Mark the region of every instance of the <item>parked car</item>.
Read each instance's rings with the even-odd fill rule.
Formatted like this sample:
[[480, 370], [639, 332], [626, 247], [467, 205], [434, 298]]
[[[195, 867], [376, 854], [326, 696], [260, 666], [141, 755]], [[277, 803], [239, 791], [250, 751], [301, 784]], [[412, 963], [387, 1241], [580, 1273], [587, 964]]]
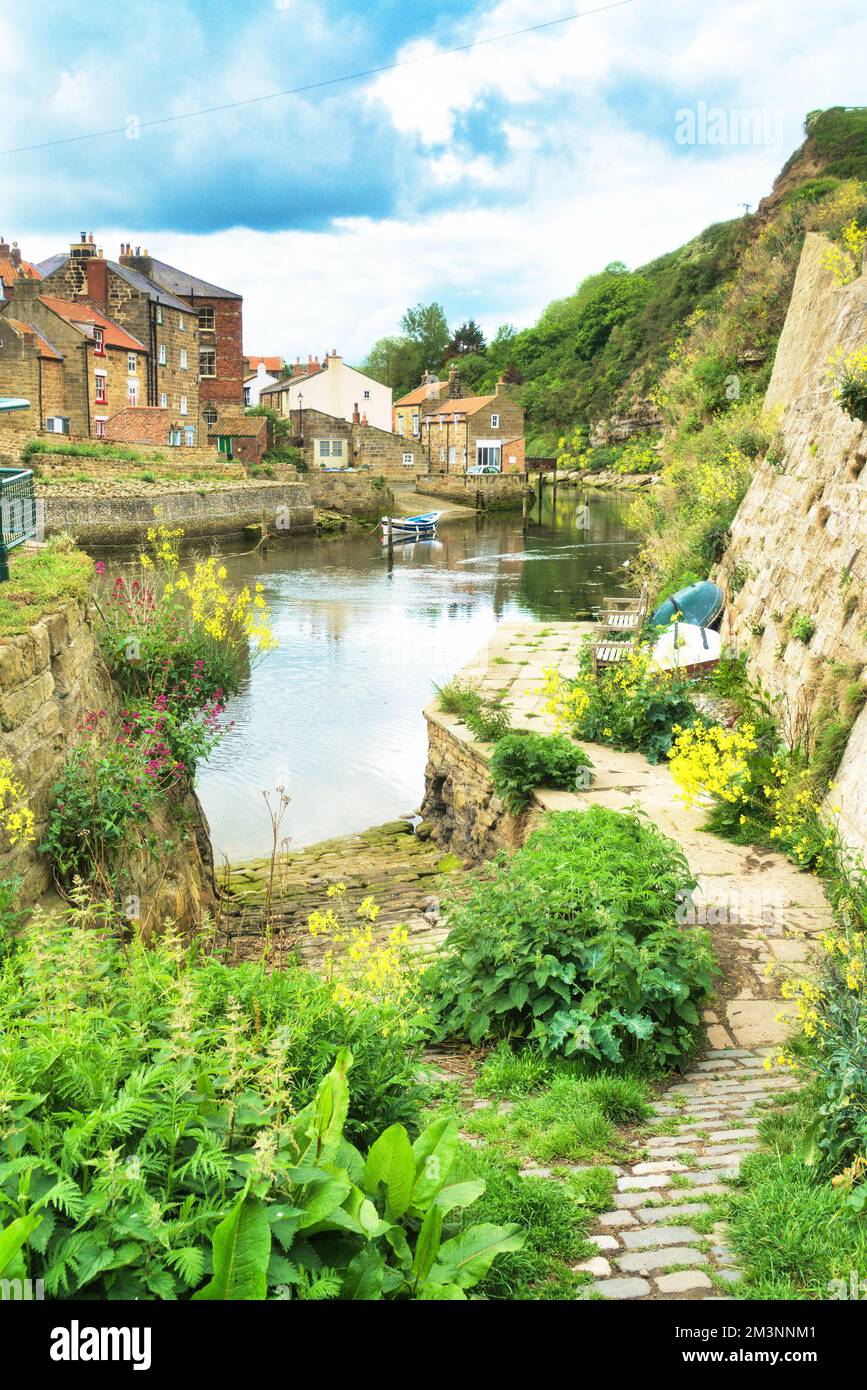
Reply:
[[498, 474], [502, 471], [496, 464], [484, 464], [482, 465], [475, 465], [468, 467], [466, 471], [468, 476], [476, 476], [488, 474]]

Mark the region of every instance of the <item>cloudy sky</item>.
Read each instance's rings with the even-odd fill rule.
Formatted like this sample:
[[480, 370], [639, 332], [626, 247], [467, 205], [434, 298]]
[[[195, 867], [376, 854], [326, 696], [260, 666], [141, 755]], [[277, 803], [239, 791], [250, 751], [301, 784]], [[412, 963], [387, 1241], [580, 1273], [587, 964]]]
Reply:
[[[697, 0], [630, 0], [561, 25], [514, 33], [606, 3], [602, 0], [425, 0], [245, 0], [150, 0], [96, 11], [73, 0], [36, 1], [25, 13], [17, 0], [0, 0], [0, 234], [18, 240], [27, 259], [40, 260], [88, 230], [113, 258], [122, 239], [245, 294], [246, 350], [301, 356], [333, 347], [358, 360], [376, 337], [394, 331], [407, 304], [437, 298], [455, 323], [474, 315], [490, 333], [503, 321], [523, 327], [550, 301], [611, 260], [638, 265], [762, 197], [786, 156], [800, 143], [807, 110], [866, 99], [855, 55], [867, 53], [867, 6], [857, 0], [734, 0], [712, 6]], [[165, 119], [304, 86], [308, 91], [183, 120]], [[311, 85], [394, 63], [400, 67], [349, 82]], [[751, 125], [726, 114], [747, 111], [758, 113]]]

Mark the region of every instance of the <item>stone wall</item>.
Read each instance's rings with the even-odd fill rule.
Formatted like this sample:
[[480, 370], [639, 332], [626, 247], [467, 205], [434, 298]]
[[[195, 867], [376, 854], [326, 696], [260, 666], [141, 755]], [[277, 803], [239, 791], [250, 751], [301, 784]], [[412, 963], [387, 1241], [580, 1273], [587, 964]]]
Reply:
[[310, 490], [304, 482], [268, 482], [251, 480], [241, 484], [233, 482], [179, 482], [148, 485], [135, 482], [67, 483], [37, 487], [37, 495], [45, 499], [45, 533], [47, 537], [68, 530], [85, 547], [137, 546], [148, 528], [158, 524], [183, 527], [186, 540], [209, 540], [243, 533], [247, 527], [265, 527], [269, 532], [288, 536], [314, 532], [315, 524], [314, 506]]
[[519, 474], [508, 475], [498, 474], [469, 476], [462, 474], [440, 474], [420, 474], [417, 479], [417, 490], [424, 494], [482, 510], [500, 510], [520, 508], [529, 486], [526, 476]]
[[[46, 831], [52, 789], [78, 736], [76, 728], [88, 712], [106, 709], [110, 722], [120, 709], [120, 700], [103, 659], [85, 606], [71, 601], [34, 624], [26, 634], [0, 639], [0, 758], [9, 758], [27, 792], [27, 801], [36, 818], [36, 838], [20, 854], [0, 855], [0, 878], [19, 873], [23, 881], [19, 902], [25, 906], [34, 903], [53, 883], [50, 861], [36, 849]], [[173, 813], [162, 812], [148, 828], [163, 848], [157, 860], [143, 853], [135, 857], [129, 889], [141, 898], [141, 922], [152, 928], [168, 915], [187, 929], [197, 921], [201, 911], [216, 904], [208, 828], [195, 794], [189, 789]], [[178, 848], [165, 849], [174, 840]]]
[[[827, 363], [838, 348], [846, 353], [867, 343], [867, 277], [863, 274], [850, 285], [840, 286], [823, 264], [828, 243], [818, 234], [808, 234], [766, 398], [767, 409], [779, 413], [779, 446], [761, 463], [733, 524], [731, 545], [718, 571], [730, 597], [729, 618], [741, 648], [748, 650], [750, 673], [781, 699], [781, 711], [789, 722], [814, 718], [836, 668], [846, 667], [853, 677], [867, 661], [867, 428], [844, 413], [834, 398]], [[867, 708], [855, 726], [839, 772], [834, 798], [842, 807], [841, 828], [850, 845], [867, 852]], [[815, 625], [813, 635], [805, 643], [792, 634], [790, 624], [801, 613]]]
[[311, 471], [303, 476], [303, 481], [309, 491], [316, 508], [334, 511], [363, 520], [377, 521], [393, 507], [394, 495], [382, 479], [363, 474], [345, 473], [327, 473], [323, 471]]
[[435, 840], [452, 852], [476, 861], [492, 857], [500, 851], [520, 847], [538, 816], [533, 808], [523, 816], [515, 817], [507, 812], [493, 788], [488, 771], [489, 747], [474, 741], [462, 723], [430, 705], [425, 711], [428, 733], [428, 758], [425, 776], [425, 794], [421, 809], [424, 819], [431, 822]]

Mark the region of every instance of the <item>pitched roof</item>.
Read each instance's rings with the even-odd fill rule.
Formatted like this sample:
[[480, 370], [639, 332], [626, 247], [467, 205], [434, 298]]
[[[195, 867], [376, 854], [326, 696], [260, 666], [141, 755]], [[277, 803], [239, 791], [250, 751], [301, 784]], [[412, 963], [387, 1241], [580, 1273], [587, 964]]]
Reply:
[[14, 318], [10, 314], [4, 317], [4, 322], [8, 323], [19, 332], [29, 337], [33, 337], [38, 351], [42, 356], [59, 361], [63, 360], [63, 354], [53, 346], [35, 326]]
[[245, 359], [248, 363], [251, 371], [255, 372], [260, 364], [265, 367], [266, 372], [281, 372], [283, 368], [283, 359], [279, 356], [269, 356], [247, 355]]
[[419, 386], [395, 402], [395, 406], [405, 406], [419, 404], [429, 399], [436, 399], [435, 393], [446, 386], [446, 383], [438, 381]]
[[80, 301], [69, 301], [45, 295], [39, 295], [40, 302], [65, 321], [76, 326], [94, 326], [102, 328], [105, 345], [132, 351], [146, 351], [145, 345], [88, 303]]
[[[191, 306], [178, 298], [160, 285], [131, 268], [111, 260], [106, 260], [106, 264], [130, 286], [147, 295], [151, 301], [187, 314], [191, 313]], [[65, 265], [70, 258], [68, 253], [60, 253], [40, 262], [38, 268], [42, 276], [46, 278]], [[229, 292], [219, 292], [225, 294]]]
[[438, 415], [473, 414], [494, 401], [496, 397], [492, 395], [470, 397], [450, 398], [440, 402], [428, 418], [432, 418]]
[[267, 428], [268, 421], [266, 416], [248, 416], [241, 414], [227, 414], [217, 419], [216, 423], [208, 427], [208, 436], [256, 437]]
[[287, 389], [294, 385], [298, 385], [310, 380], [326, 371], [326, 367], [320, 366], [319, 368], [306, 371], [301, 375], [290, 375], [282, 378], [275, 383], [264, 388], [260, 394], [267, 392], [272, 393], [282, 389]]
[[33, 279], [38, 280], [42, 278], [41, 274], [37, 267], [26, 261], [22, 260], [17, 263], [9, 257], [1, 257], [0, 262], [0, 278], [6, 286], [12, 286], [17, 279]]
[[242, 299], [240, 294], [215, 285], [201, 278], [153, 258], [151, 277], [158, 285], [176, 295], [198, 296], [211, 298]]

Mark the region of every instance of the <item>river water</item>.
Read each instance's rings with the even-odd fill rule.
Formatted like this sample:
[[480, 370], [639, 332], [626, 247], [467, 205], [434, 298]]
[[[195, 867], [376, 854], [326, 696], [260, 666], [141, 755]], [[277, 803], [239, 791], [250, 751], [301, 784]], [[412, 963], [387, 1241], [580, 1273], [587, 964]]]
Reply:
[[437, 541], [395, 545], [392, 564], [377, 535], [327, 540], [285, 542], [264, 554], [223, 556], [232, 582], [263, 582], [279, 647], [255, 662], [245, 688], [230, 703], [227, 715], [235, 724], [197, 778], [197, 788], [210, 823], [215, 852], [236, 861], [269, 853], [271, 828], [261, 791], [285, 784], [292, 801], [282, 828], [296, 848], [412, 813], [421, 800], [427, 748], [423, 710], [435, 685], [446, 682], [483, 646], [503, 617], [574, 620], [586, 616], [603, 593], [626, 592], [626, 563], [637, 549], [626, 522], [630, 496], [559, 488], [555, 504], [549, 486], [524, 533], [519, 512], [485, 517], [466, 511], [441, 520]]

